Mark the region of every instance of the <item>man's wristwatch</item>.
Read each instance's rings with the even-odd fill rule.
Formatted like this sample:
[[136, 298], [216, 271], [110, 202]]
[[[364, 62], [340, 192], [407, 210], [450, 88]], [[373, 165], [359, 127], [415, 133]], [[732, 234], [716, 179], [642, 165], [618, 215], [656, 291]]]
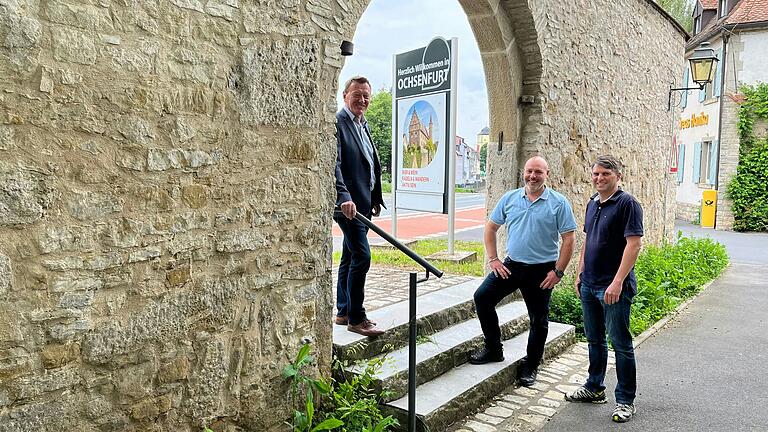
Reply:
[[564, 275], [564, 272], [556, 268], [553, 271], [557, 277], [562, 279]]

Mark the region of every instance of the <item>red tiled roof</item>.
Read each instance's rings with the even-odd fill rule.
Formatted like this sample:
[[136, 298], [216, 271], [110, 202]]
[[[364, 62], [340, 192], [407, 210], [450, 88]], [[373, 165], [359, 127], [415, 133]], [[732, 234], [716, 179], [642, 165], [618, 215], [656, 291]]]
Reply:
[[[727, 16], [717, 19], [711, 20], [708, 25], [697, 34], [689, 40], [686, 46], [686, 52], [694, 49], [700, 42], [708, 40], [717, 34], [723, 26], [735, 26], [739, 24], [765, 23], [768, 28], [768, 0], [741, 0], [730, 12]], [[703, 3], [709, 0], [699, 0]]]
[[718, 0], [699, 0], [702, 5], [703, 9], [717, 9], [718, 5]]
[[725, 19], [725, 24], [736, 24], [768, 21], [768, 1], [762, 0], [741, 0]]

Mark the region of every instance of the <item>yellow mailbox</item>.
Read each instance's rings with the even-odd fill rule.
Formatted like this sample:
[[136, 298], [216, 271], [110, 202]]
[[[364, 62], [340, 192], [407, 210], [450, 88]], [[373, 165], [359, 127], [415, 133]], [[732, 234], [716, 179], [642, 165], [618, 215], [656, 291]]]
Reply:
[[701, 227], [714, 228], [715, 224], [716, 210], [717, 190], [704, 190], [702, 194], [701, 207]]

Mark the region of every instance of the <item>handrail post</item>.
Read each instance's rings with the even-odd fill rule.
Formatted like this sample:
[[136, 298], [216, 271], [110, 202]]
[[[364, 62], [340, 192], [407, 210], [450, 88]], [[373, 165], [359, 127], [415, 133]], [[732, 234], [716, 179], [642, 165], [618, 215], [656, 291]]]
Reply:
[[416, 432], [416, 341], [417, 337], [416, 314], [417, 278], [417, 273], [411, 271], [410, 276], [409, 299], [409, 359], [408, 382], [408, 432]]

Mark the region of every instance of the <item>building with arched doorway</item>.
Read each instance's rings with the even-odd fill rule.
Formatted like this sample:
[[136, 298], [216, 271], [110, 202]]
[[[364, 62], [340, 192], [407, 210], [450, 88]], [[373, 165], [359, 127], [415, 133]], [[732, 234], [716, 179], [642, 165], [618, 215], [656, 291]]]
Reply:
[[[352, 37], [368, 0], [282, 0], [266, 2], [99, 2], [19, 0], [0, 5], [0, 189], [0, 431], [57, 430], [108, 431], [129, 430], [192, 431], [207, 423], [228, 430], [273, 430], [290, 416], [289, 386], [280, 373], [306, 340], [312, 341], [317, 358], [316, 373], [329, 373], [331, 360], [331, 241], [337, 78], [344, 61], [338, 46]], [[674, 198], [665, 194], [670, 178], [658, 161], [666, 159], [670, 133], [666, 106], [668, 86], [681, 72], [686, 32], [653, 1], [460, 0], [481, 50], [489, 96], [490, 136], [504, 138], [489, 145], [488, 203], [519, 184], [519, 170], [528, 155], [540, 153], [550, 161], [552, 186], [572, 199], [578, 217], [590, 193], [589, 164], [600, 153], [614, 153], [626, 163], [626, 186], [644, 205], [648, 243], [670, 236]]]

